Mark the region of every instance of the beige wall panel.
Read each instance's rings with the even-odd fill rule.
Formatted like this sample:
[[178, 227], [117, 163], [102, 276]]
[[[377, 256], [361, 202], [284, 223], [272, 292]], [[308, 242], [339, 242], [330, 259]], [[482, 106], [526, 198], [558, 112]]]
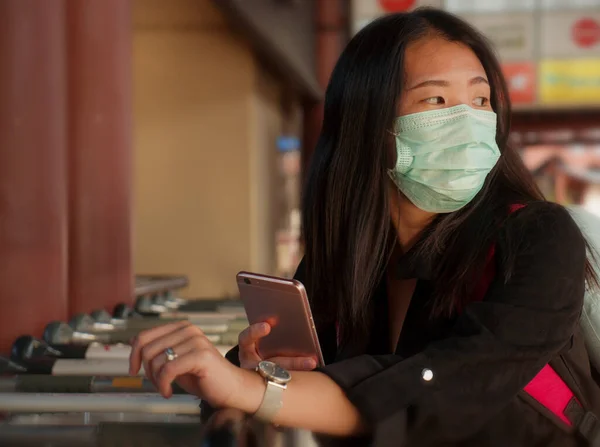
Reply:
[[257, 67], [254, 89], [251, 99], [249, 112], [251, 139], [250, 153], [251, 161], [250, 167], [252, 180], [250, 187], [251, 237], [252, 268], [256, 271], [275, 274], [276, 262], [275, 234], [277, 222], [278, 202], [278, 195], [281, 190], [281, 185], [278, 175], [278, 155], [276, 147], [276, 138], [281, 135], [283, 126], [280, 108], [281, 91], [277, 81], [268, 74]]
[[254, 64], [251, 53], [240, 41], [224, 32], [194, 32], [171, 30], [136, 29], [134, 39], [134, 112], [135, 176], [134, 237], [135, 271], [139, 273], [183, 273], [189, 275], [191, 287], [184, 294], [189, 297], [211, 297], [237, 293], [235, 274], [238, 270], [249, 268], [251, 259], [250, 246], [250, 202], [249, 198], [250, 168], [248, 105], [253, 95]]

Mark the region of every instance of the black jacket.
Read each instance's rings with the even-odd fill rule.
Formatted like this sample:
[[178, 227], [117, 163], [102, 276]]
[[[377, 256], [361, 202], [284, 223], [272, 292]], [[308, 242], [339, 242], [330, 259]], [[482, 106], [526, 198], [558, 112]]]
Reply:
[[[421, 265], [418, 271], [402, 268], [411, 252], [401, 262], [401, 270], [418, 279], [396, 352], [389, 352], [386, 284], [384, 280], [374, 293], [374, 317], [370, 340], [363, 346], [337, 350], [335, 327], [319, 328], [319, 336], [327, 366], [320, 370], [340, 385], [373, 429], [369, 439], [358, 440], [356, 445], [391, 446], [440, 446], [565, 447], [587, 445], [573, 435], [567, 433], [523, 399], [518, 393], [548, 361], [586, 407], [600, 413], [599, 389], [591, 376], [590, 363], [578, 323], [584, 296], [585, 243], [580, 231], [565, 209], [555, 204], [542, 202], [531, 204], [511, 215], [498, 232], [495, 258], [497, 273], [483, 301], [470, 303], [457, 318], [429, 318], [432, 290], [430, 269], [411, 259], [410, 265]], [[503, 248], [514, 239], [519, 240], [512, 277], [505, 283], [502, 273]], [[424, 369], [433, 371], [433, 380], [427, 382], [421, 377]], [[238, 365], [237, 347], [226, 356]], [[302, 282], [303, 270], [301, 263], [296, 276]]]

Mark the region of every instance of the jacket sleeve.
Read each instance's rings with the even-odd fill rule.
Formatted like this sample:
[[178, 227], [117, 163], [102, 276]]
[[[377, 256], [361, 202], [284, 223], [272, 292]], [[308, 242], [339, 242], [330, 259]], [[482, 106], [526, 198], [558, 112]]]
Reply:
[[[577, 226], [563, 207], [549, 203], [534, 203], [511, 215], [499, 233], [496, 255], [498, 272], [483, 301], [469, 304], [457, 319], [450, 337], [431, 344], [419, 354], [405, 359], [392, 355], [375, 356], [363, 355], [329, 365], [320, 370], [334, 380], [345, 392], [372, 428], [375, 435], [380, 427], [401, 426], [408, 433], [434, 429], [441, 438], [467, 437], [475, 433], [491, 418], [506, 406], [542, 368], [567, 345], [574, 333], [582, 307], [584, 291], [585, 242]], [[502, 260], [509, 243], [515, 253], [513, 273], [506, 282], [502, 274]]]

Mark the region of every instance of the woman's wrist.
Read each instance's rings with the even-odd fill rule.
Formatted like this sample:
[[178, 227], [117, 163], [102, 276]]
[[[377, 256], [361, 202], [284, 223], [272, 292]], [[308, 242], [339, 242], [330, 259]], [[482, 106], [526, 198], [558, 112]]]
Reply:
[[257, 411], [261, 404], [266, 390], [266, 383], [264, 378], [256, 371], [239, 368], [240, 378], [240, 385], [238, 389], [234, 394], [228, 406], [234, 408], [238, 409], [248, 414], [253, 414]]

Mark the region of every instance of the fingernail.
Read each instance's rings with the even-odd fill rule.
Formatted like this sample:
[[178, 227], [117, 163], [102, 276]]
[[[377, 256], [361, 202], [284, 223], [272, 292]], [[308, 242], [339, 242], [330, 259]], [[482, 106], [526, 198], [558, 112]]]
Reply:
[[266, 323], [262, 323], [261, 325], [261, 329], [265, 331], [269, 329], [269, 325]]
[[305, 360], [304, 363], [304, 367], [307, 369], [313, 369], [316, 365], [314, 361], [315, 360]]

